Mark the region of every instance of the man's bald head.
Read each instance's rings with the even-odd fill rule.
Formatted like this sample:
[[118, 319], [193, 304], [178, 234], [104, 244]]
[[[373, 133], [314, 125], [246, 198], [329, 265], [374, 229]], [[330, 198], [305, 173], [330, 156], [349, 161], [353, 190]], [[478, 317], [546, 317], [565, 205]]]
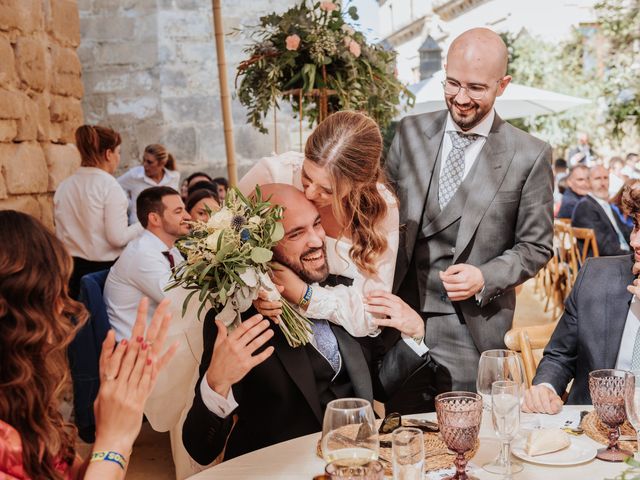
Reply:
[[471, 130], [490, 114], [493, 109], [496, 97], [502, 94], [512, 78], [506, 74], [508, 59], [508, 54], [506, 46], [500, 37], [494, 32], [485, 28], [475, 28], [463, 33], [452, 42], [447, 55], [446, 67], [445, 99], [448, 109], [455, 123], [463, 130]]
[[453, 60], [459, 59], [468, 64], [474, 65], [481, 69], [488, 71], [497, 79], [506, 75], [508, 62], [508, 51], [506, 45], [500, 36], [491, 30], [486, 28], [474, 28], [463, 33], [456, 38], [451, 44], [447, 56], [447, 65]]
[[284, 209], [282, 223], [285, 231], [284, 237], [273, 249], [274, 259], [288, 267], [307, 283], [319, 282], [327, 278], [328, 268], [326, 257], [325, 234], [318, 211], [312, 202], [308, 200], [303, 192], [290, 185], [282, 184], [268, 184], [260, 187], [263, 198], [270, 198], [270, 203], [281, 205]]

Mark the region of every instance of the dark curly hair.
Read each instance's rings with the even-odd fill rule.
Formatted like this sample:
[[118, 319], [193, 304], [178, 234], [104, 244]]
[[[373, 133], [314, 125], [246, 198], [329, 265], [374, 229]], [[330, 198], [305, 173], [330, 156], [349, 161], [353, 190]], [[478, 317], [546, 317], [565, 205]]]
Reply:
[[636, 227], [638, 226], [640, 218], [640, 181], [635, 181], [625, 184], [622, 190], [621, 202], [624, 213], [632, 218]]
[[79, 327], [86, 321], [87, 313], [83, 306], [68, 296], [67, 286], [73, 267], [72, 260], [59, 240], [34, 217], [12, 210], [0, 211], [0, 419], [17, 430], [22, 442], [24, 469], [30, 478], [62, 479], [62, 475], [54, 466], [62, 462], [72, 465], [75, 455], [75, 428], [65, 422], [59, 410], [59, 399], [68, 375], [67, 347]]

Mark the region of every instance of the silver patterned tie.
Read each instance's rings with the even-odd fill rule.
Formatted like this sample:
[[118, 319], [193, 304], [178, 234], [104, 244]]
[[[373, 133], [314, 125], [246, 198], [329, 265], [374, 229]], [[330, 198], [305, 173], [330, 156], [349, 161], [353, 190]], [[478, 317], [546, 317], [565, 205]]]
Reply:
[[448, 131], [447, 133], [450, 137], [452, 143], [452, 147], [447, 157], [445, 166], [439, 179], [439, 203], [441, 210], [447, 205], [456, 192], [462, 182], [465, 165], [465, 149], [477, 139], [479, 135], [473, 134], [467, 135], [457, 131]]
[[634, 371], [640, 370], [640, 327], [636, 334], [633, 350], [631, 364], [631, 370]]
[[329, 363], [335, 372], [338, 372], [340, 368], [340, 354], [337, 341], [330, 326], [326, 320], [314, 320], [312, 322], [312, 329], [314, 337], [314, 341], [316, 348], [325, 358]]

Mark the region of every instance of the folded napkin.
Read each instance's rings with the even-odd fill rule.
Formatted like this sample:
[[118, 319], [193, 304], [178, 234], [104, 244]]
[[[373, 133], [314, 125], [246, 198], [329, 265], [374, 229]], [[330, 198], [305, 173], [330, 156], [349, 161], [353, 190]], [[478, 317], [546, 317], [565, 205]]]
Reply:
[[535, 456], [542, 455], [558, 451], [568, 447], [571, 443], [571, 442], [566, 432], [558, 429], [547, 428], [545, 429], [537, 429], [530, 432], [527, 439], [525, 451], [530, 456]]

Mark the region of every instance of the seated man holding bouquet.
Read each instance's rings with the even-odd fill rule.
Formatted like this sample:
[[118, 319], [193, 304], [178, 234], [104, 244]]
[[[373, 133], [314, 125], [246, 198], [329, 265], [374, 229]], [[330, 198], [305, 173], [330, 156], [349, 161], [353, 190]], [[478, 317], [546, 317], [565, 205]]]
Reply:
[[[194, 401], [183, 426], [183, 441], [188, 452], [199, 464], [208, 464], [224, 450], [226, 459], [293, 438], [321, 430], [325, 407], [333, 399], [347, 397], [360, 397], [372, 401], [374, 397], [383, 399], [399, 388], [412, 375], [434, 376], [438, 366], [430, 359], [421, 337], [424, 333], [424, 321], [396, 296], [381, 293], [377, 302], [388, 314], [387, 323], [406, 334], [382, 356], [373, 348], [365, 348], [342, 328], [321, 319], [312, 319], [313, 338], [309, 344], [296, 348], [290, 347], [279, 328], [271, 328], [271, 322], [256, 314], [253, 308], [243, 314], [244, 321], [230, 334], [222, 323], [214, 320], [216, 312], [209, 311], [203, 324], [204, 350], [200, 367], [201, 378], [196, 385]], [[273, 203], [284, 206], [284, 237], [273, 250], [274, 260], [288, 266], [310, 285], [344, 283], [347, 279], [331, 277], [328, 272], [324, 231], [317, 210], [301, 191], [287, 185], [267, 185], [262, 187], [262, 194]]]
[[533, 380], [533, 386], [525, 392], [523, 411], [553, 414], [561, 411], [563, 403], [560, 397], [573, 379], [567, 400], [567, 404], [591, 404], [588, 381], [589, 372], [600, 369], [640, 370], [640, 281], [634, 277], [639, 273], [640, 251], [640, 188], [626, 188], [622, 196], [625, 212], [633, 218], [634, 228], [631, 234], [630, 245], [634, 254], [589, 259], [581, 269], [571, 293], [565, 304], [565, 310], [546, 348]]

